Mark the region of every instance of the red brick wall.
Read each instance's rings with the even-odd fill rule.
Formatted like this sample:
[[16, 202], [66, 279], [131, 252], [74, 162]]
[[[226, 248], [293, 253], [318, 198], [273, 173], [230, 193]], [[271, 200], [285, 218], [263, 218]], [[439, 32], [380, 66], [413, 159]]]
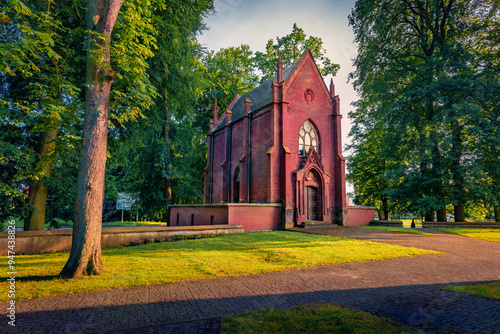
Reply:
[[232, 224], [243, 225], [245, 232], [258, 231], [278, 230], [279, 220], [280, 222], [281, 205], [241, 205], [237, 206], [229, 206], [229, 223]]
[[347, 206], [348, 214], [349, 226], [368, 226], [370, 221], [374, 219], [375, 211], [375, 207], [365, 207]]
[[[215, 204], [213, 205], [200, 205], [172, 206], [171, 209], [169, 222], [171, 226], [188, 226], [192, 225], [192, 215], [194, 215], [194, 226], [201, 225], [211, 225], [211, 222], [216, 225], [221, 225], [228, 224], [228, 214], [227, 207], [222, 204], [219, 205]], [[211, 216], [214, 217], [212, 222]]]
[[[332, 131], [332, 122], [333, 102], [331, 98], [331, 94], [325, 85], [314, 65], [311, 61], [306, 61], [303, 66], [298, 68], [294, 76], [298, 76], [295, 81], [293, 76], [290, 85], [285, 90], [284, 100], [289, 101], [287, 113], [284, 113], [283, 126], [287, 130], [284, 134], [283, 145], [289, 148], [291, 152], [287, 157], [287, 171], [286, 198], [287, 206], [293, 205], [295, 196], [293, 188], [292, 172], [299, 169], [303, 160], [298, 154], [299, 145], [298, 140], [298, 136], [300, 128], [305, 121], [309, 120], [314, 126], [319, 138], [318, 153], [320, 157], [324, 172], [332, 176], [328, 189], [324, 189], [322, 196], [327, 196], [328, 203], [323, 203], [323, 220], [330, 220], [329, 212], [329, 208], [335, 206], [334, 158], [336, 154], [332, 139], [335, 135]], [[306, 100], [304, 94], [307, 89], [313, 90], [314, 95], [314, 99], [310, 102]], [[304, 180], [300, 180], [302, 186]]]
[[[232, 134], [231, 157], [231, 192], [230, 196], [231, 202], [235, 202], [234, 193], [234, 177], [236, 169], [239, 168], [240, 190], [240, 200], [246, 200], [246, 185], [245, 187], [247, 181], [245, 172], [247, 167], [246, 161], [241, 161], [243, 156], [245, 155], [248, 149], [244, 144], [246, 143], [245, 136], [246, 138], [248, 130], [244, 127], [247, 123], [241, 120], [232, 126]], [[245, 191], [243, 195], [242, 187]]]
[[[280, 221], [281, 205], [277, 204], [242, 204], [244, 203], [236, 204], [231, 203], [227, 204], [199, 205], [187, 205], [171, 206], [170, 219], [170, 226], [191, 226], [191, 218], [194, 214], [194, 225], [210, 225], [212, 216], [214, 217], [212, 221], [214, 225], [224, 225], [228, 224], [233, 225], [243, 225], [245, 232], [265, 230], [277, 230]], [[177, 216], [179, 216], [179, 224], [177, 225]]]
[[251, 202], [267, 202], [269, 199], [269, 184], [270, 180], [269, 176], [269, 156], [266, 152], [273, 146], [271, 128], [271, 114], [267, 111], [262, 111], [255, 116], [252, 120], [251, 131], [251, 185], [250, 189], [251, 193], [250, 198]]
[[226, 134], [225, 130], [215, 133], [214, 144], [213, 172], [212, 199], [212, 203], [219, 203], [224, 201], [224, 195], [227, 191], [224, 186], [224, 179], [228, 170], [221, 166], [226, 159]]

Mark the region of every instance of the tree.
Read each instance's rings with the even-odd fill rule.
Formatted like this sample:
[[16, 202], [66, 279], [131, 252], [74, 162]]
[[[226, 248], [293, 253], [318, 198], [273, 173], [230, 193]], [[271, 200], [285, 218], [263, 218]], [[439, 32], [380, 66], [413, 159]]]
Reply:
[[306, 33], [294, 23], [291, 34], [281, 37], [276, 37], [276, 43], [272, 38], [266, 43], [266, 52], [256, 52], [255, 59], [255, 66], [261, 73], [261, 84], [276, 75], [276, 59], [280, 56], [282, 60], [283, 67], [286, 68], [294, 64], [298, 59], [306, 48], [310, 49], [317, 63], [323, 77], [331, 74], [335, 76], [340, 66], [332, 63], [330, 59], [325, 56], [326, 52], [323, 46], [322, 38], [311, 36], [306, 39]]
[[204, 27], [203, 18], [213, 10], [212, 1], [199, 0], [195, 2], [164, 1], [161, 8], [153, 13], [153, 20], [156, 28], [155, 37], [158, 48], [152, 58], [148, 61], [149, 67], [148, 73], [152, 84], [158, 93], [150, 109], [143, 111], [145, 118], [128, 122], [115, 128], [112, 142], [116, 156], [112, 158], [113, 172], [117, 177], [117, 184], [120, 189], [138, 195], [137, 208], [143, 218], [158, 221], [165, 221], [168, 217], [167, 206], [173, 201], [177, 203], [198, 203], [202, 193], [202, 173], [204, 160], [205, 123], [200, 126], [196, 121], [198, 117], [197, 103], [208, 85], [205, 69], [201, 61], [204, 49], [196, 42], [196, 34]]
[[[14, 144], [17, 149], [30, 151], [35, 160], [33, 165], [22, 172], [24, 180], [29, 187], [28, 205], [24, 205], [25, 211], [21, 216], [26, 216], [24, 230], [44, 230], [45, 211], [48, 192], [47, 181], [50, 177], [53, 161], [57, 159], [58, 152], [66, 138], [65, 127], [75, 119], [76, 110], [80, 108], [79, 94], [81, 61], [74, 51], [82, 45], [78, 40], [79, 21], [75, 11], [71, 9], [74, 2], [60, 1], [56, 3], [50, 1], [32, 1], [27, 5], [20, 1], [12, 1], [2, 7], [3, 17], [0, 33], [0, 53], [2, 57], [1, 71], [5, 74], [0, 77], [2, 92], [1, 112], [6, 113], [4, 126], [10, 129], [2, 134], [4, 144], [11, 140], [10, 136], [13, 132], [22, 133], [24, 140], [19, 140]], [[25, 166], [24, 161], [17, 159], [12, 161], [14, 165]]]
[[[392, 201], [402, 203], [406, 200], [408, 209], [426, 215], [426, 219], [433, 219], [434, 211], [438, 211], [438, 220], [445, 220], [445, 204], [454, 203], [457, 221], [464, 220], [464, 206], [471, 198], [480, 169], [474, 157], [477, 153], [473, 150], [475, 138], [472, 134], [475, 120], [482, 107], [476, 96], [485, 96], [480, 92], [484, 87], [484, 76], [477, 53], [467, 45], [476, 40], [475, 34], [485, 28], [485, 19], [470, 20], [473, 16], [482, 13], [492, 14], [498, 10], [493, 6], [473, 1], [442, 1], [432, 0], [391, 2], [383, 0], [374, 2], [359, 0], [350, 17], [350, 23], [353, 27], [359, 47], [358, 57], [355, 62], [356, 71], [350, 75], [364, 105], [368, 106], [369, 116], [360, 117], [358, 123], [368, 121], [385, 124], [385, 146], [396, 152], [397, 161], [386, 174], [391, 185], [387, 192]], [[396, 133], [400, 136], [390, 135]]]
[[[347, 167], [349, 172], [346, 178], [353, 183], [356, 193], [355, 204], [364, 205], [373, 205], [377, 207], [380, 220], [389, 220], [389, 198], [387, 192], [389, 188], [387, 173], [389, 169], [391, 159], [386, 153], [383, 148], [383, 132], [379, 129], [380, 123], [373, 123], [374, 126], [362, 132], [358, 130], [362, 127], [359, 123], [352, 127], [350, 134], [353, 138], [353, 142], [347, 149], [352, 150], [348, 159]], [[357, 110], [356, 112], [363, 112], [363, 110]], [[354, 118], [352, 113], [349, 115]]]
[[102, 213], [107, 145], [109, 99], [112, 84], [116, 73], [110, 66], [110, 44], [112, 32], [122, 4], [124, 0], [89, 0], [87, 4], [86, 22], [88, 31], [93, 32], [93, 37], [89, 36], [87, 56], [87, 70], [86, 81], [87, 87], [85, 109], [84, 134], [77, 187], [77, 193], [71, 252], [68, 260], [61, 273], [62, 276], [77, 277], [101, 273], [104, 268], [101, 257], [101, 243]]

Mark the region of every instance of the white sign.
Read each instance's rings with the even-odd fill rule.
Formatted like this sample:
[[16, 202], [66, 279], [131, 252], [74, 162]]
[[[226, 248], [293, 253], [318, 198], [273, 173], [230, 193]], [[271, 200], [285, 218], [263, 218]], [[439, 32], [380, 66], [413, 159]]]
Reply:
[[116, 204], [116, 210], [124, 210], [129, 211], [131, 210], [133, 205], [137, 200], [137, 195], [126, 193], [118, 193], [118, 198]]

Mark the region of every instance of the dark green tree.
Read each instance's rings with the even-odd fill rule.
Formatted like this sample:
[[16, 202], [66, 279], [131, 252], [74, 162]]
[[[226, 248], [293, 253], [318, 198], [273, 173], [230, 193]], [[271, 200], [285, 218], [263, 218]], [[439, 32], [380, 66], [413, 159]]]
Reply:
[[201, 0], [194, 2], [164, 1], [152, 18], [156, 30], [154, 35], [158, 48], [153, 56], [148, 62], [148, 74], [157, 94], [151, 108], [143, 111], [144, 118], [116, 126], [111, 144], [115, 153], [111, 160], [112, 172], [116, 174], [118, 189], [138, 195], [137, 209], [144, 219], [166, 221], [168, 216], [167, 207], [169, 203], [190, 203], [199, 202], [202, 191], [202, 171], [206, 152], [202, 149], [206, 134], [205, 127], [199, 128], [196, 122], [195, 106], [207, 86], [206, 71], [201, 61], [203, 50], [196, 40], [196, 34], [204, 27], [203, 20], [213, 9], [212, 1]]
[[490, 15], [499, 9], [474, 1], [383, 1], [367, 1], [359, 0], [349, 18], [360, 50], [355, 62], [356, 71], [350, 75], [355, 87], [360, 94], [361, 103], [368, 106], [370, 115], [361, 117], [355, 123], [360, 124], [366, 121], [384, 124], [386, 130], [384, 147], [396, 152], [396, 162], [385, 175], [391, 178], [387, 192], [393, 203], [407, 203], [409, 210], [423, 213], [429, 221], [437, 210], [439, 220], [445, 220], [445, 204], [452, 203], [455, 207], [455, 216], [458, 221], [464, 221], [465, 204], [472, 198], [480, 167], [474, 157], [472, 130], [475, 126], [473, 122], [481, 108], [476, 97], [484, 86], [476, 83], [484, 80], [478, 55], [466, 45], [475, 39], [475, 34], [485, 28], [485, 19], [472, 20], [473, 15], [486, 12]]
[[[75, 116], [81, 108], [80, 92], [83, 61], [78, 52], [82, 46], [80, 30], [82, 26], [77, 14], [76, 1], [31, 1], [25, 4], [21, 1], [12, 1], [5, 3], [2, 7], [3, 18], [0, 22], [0, 53], [2, 57], [0, 83], [2, 87], [0, 109], [2, 116], [4, 130], [0, 136], [3, 145], [11, 145], [19, 152], [26, 152], [12, 160], [12, 168], [17, 170], [16, 177], [2, 180], [6, 186], [15, 184], [18, 177], [23, 176], [22, 181], [29, 190], [28, 205], [15, 205], [23, 208], [24, 212], [18, 212], [25, 220], [25, 230], [43, 230], [48, 192], [47, 182], [51, 175], [52, 163], [58, 159], [59, 153], [74, 136], [74, 131], [65, 131], [78, 121]], [[27, 165], [22, 156], [29, 153], [34, 159], [33, 164]], [[12, 197], [17, 198], [23, 197], [18, 194]]]

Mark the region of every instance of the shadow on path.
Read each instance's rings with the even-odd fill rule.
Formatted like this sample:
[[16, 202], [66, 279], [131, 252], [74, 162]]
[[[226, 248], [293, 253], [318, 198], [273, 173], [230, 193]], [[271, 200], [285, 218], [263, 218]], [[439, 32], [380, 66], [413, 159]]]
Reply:
[[204, 333], [219, 332], [221, 316], [264, 308], [286, 308], [306, 304], [333, 303], [369, 312], [394, 319], [405, 325], [423, 330], [428, 333], [500, 333], [500, 301], [495, 299], [480, 297], [444, 290], [442, 284], [433, 284], [361, 289], [331, 290], [295, 293], [268, 294], [249, 296], [141, 303], [113, 306], [100, 306], [22, 313], [17, 316], [15, 331], [10, 331], [5, 321], [0, 325], [1, 333], [136, 333], [140, 332], [153, 333]]

